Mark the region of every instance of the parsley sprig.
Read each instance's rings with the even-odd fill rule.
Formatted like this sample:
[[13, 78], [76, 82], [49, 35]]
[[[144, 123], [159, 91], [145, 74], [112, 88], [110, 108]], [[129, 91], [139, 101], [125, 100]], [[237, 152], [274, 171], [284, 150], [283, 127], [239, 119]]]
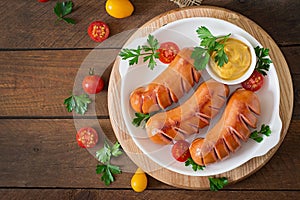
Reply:
[[54, 8], [54, 12], [57, 16], [57, 21], [64, 21], [70, 24], [75, 24], [75, 20], [70, 18], [64, 17], [67, 15], [71, 13], [73, 8], [73, 2], [71, 1], [66, 1], [64, 2], [57, 2]]
[[228, 179], [225, 177], [217, 178], [209, 177], [210, 189], [212, 191], [217, 191], [223, 188], [224, 186], [228, 184]]
[[254, 48], [256, 56], [257, 56], [257, 62], [255, 68], [256, 70], [264, 76], [265, 76], [268, 74], [265, 72], [269, 71], [270, 65], [273, 62], [266, 56], [269, 56], [269, 49], [265, 48], [261, 48], [258, 46]]
[[117, 157], [121, 155], [122, 153], [122, 151], [120, 149], [120, 145], [117, 141], [113, 146], [110, 146], [105, 140], [104, 145], [104, 147], [96, 152], [96, 156], [97, 158], [101, 163], [102, 164], [97, 165], [96, 172], [98, 174], [102, 174], [101, 179], [107, 186], [109, 185], [115, 180], [113, 175], [116, 174], [120, 174], [121, 172], [121, 170], [119, 166], [111, 165], [110, 162], [112, 156]]
[[150, 114], [136, 113], [135, 112], [135, 117], [132, 122], [133, 125], [137, 127], [141, 126], [140, 125], [144, 126], [147, 121], [149, 120], [150, 116]]
[[126, 48], [122, 49], [120, 53], [119, 54], [122, 59], [125, 60], [129, 59], [129, 65], [133, 65], [138, 63], [139, 57], [143, 57], [143, 62], [147, 62], [149, 60], [148, 66], [152, 71], [157, 64], [155, 60], [155, 59], [159, 58], [159, 53], [157, 50], [160, 48], [158, 40], [152, 35], [150, 34], [148, 35], [147, 44], [149, 45], [138, 46], [137, 49], [132, 49]]
[[189, 158], [185, 161], [185, 166], [187, 166], [191, 165], [193, 170], [195, 171], [200, 170], [204, 170], [205, 168], [205, 166], [198, 165], [198, 164], [194, 162], [194, 161], [191, 157]]
[[89, 98], [87, 94], [83, 94], [78, 96], [72, 94], [72, 95], [64, 100], [64, 104], [65, 104], [68, 111], [68, 112], [72, 112], [74, 109], [76, 113], [83, 115], [87, 111], [88, 105], [89, 104], [92, 102], [90, 98]]
[[271, 130], [269, 126], [264, 124], [262, 124], [261, 127], [260, 131], [258, 131], [256, 130], [251, 133], [250, 138], [254, 140], [259, 143], [262, 142], [263, 138], [262, 135], [266, 135], [267, 137], [271, 135]]
[[228, 62], [228, 57], [225, 52], [224, 49], [224, 44], [231, 34], [226, 35], [217, 37], [212, 34], [205, 26], [200, 26], [196, 31], [198, 35], [198, 36], [201, 40], [200, 45], [199, 47], [195, 47], [193, 51], [191, 56], [194, 60], [194, 65], [197, 70], [201, 70], [204, 69], [209, 61], [210, 55], [214, 52], [216, 52], [216, 57], [215, 55], [214, 61], [219, 65], [217, 66], [221, 67], [226, 63]]

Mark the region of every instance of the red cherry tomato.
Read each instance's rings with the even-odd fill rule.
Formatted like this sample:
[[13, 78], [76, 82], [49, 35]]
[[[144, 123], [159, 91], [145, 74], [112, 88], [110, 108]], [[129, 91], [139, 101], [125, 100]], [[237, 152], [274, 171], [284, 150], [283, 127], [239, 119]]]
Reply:
[[101, 42], [108, 38], [110, 32], [109, 28], [107, 24], [101, 21], [95, 21], [91, 23], [88, 28], [88, 34], [91, 38], [92, 39], [97, 42]]
[[172, 154], [175, 159], [180, 162], [185, 162], [190, 156], [189, 148], [190, 144], [186, 141], [184, 140], [180, 140], [178, 141], [173, 145], [172, 150]]
[[95, 146], [97, 144], [98, 140], [98, 135], [95, 129], [88, 127], [84, 127], [86, 128], [82, 128], [77, 132], [76, 137], [77, 142], [80, 147], [85, 148], [91, 148]]
[[179, 51], [179, 47], [175, 43], [171, 42], [160, 43], [160, 48], [158, 49], [159, 55], [159, 60], [164, 63], [167, 64], [174, 60], [174, 59]]
[[40, 2], [48, 2], [50, 0], [37, 0]]
[[247, 90], [253, 91], [254, 92], [258, 90], [263, 86], [264, 80], [264, 76], [262, 74], [255, 70], [253, 73], [246, 81], [242, 82], [242, 87]]
[[95, 94], [101, 92], [104, 87], [104, 82], [102, 78], [98, 75], [94, 75], [93, 72], [94, 74], [93, 70], [90, 70], [90, 75], [87, 76], [83, 79], [82, 86], [85, 92], [89, 94]]

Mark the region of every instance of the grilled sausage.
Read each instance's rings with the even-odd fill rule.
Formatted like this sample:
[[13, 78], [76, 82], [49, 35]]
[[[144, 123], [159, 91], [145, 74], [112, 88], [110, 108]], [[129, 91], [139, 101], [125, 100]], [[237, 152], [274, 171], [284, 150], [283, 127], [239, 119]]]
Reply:
[[184, 48], [179, 52], [175, 58], [164, 71], [149, 84], [147, 86], [138, 88], [133, 91], [130, 96], [130, 102], [131, 106], [136, 112], [143, 113], [148, 113], [164, 109], [169, 106], [174, 102], [176, 102], [197, 83], [198, 83], [201, 77], [200, 72], [195, 69], [193, 65], [194, 61], [191, 57], [191, 55], [193, 48]]
[[247, 125], [253, 128], [256, 128], [257, 118], [254, 114], [259, 115], [260, 113], [260, 103], [257, 95], [253, 92], [247, 90], [241, 89], [237, 89], [233, 94], [229, 100], [224, 112], [221, 118], [213, 128], [207, 133], [205, 138], [199, 138], [194, 140], [189, 148], [192, 159], [198, 164], [204, 166], [210, 163], [213, 163], [226, 157], [232, 152], [238, 149], [241, 145], [240, 140], [247, 141], [251, 133]]
[[158, 113], [149, 118], [146, 124], [146, 130], [148, 135], [153, 142], [160, 144], [168, 144], [173, 140], [177, 140], [184, 139], [186, 135], [197, 133], [199, 129], [204, 127], [209, 124], [209, 119], [213, 118], [224, 104], [229, 93], [229, 89], [227, 85], [217, 82], [212, 79], [208, 81], [203, 83], [199, 86], [191, 97], [185, 102], [181, 105], [173, 109], [169, 110], [165, 112]]

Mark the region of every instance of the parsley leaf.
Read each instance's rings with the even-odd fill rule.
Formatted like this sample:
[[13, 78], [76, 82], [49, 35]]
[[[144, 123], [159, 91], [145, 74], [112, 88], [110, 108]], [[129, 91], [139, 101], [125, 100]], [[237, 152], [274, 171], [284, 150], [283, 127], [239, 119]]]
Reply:
[[88, 104], [91, 103], [91, 99], [89, 98], [87, 94], [81, 94], [83, 95], [75, 96], [77, 95], [72, 95], [64, 100], [64, 104], [65, 104], [68, 111], [68, 112], [72, 112], [74, 109], [76, 113], [83, 115], [87, 110]]
[[96, 172], [96, 174], [102, 174], [101, 179], [107, 186], [111, 184], [114, 180], [114, 174], [121, 174], [121, 171], [119, 167], [117, 166], [112, 165], [108, 164], [107, 165], [101, 164], [102, 165], [97, 165]]
[[270, 65], [272, 63], [271, 59], [265, 57], [269, 56], [269, 49], [265, 48], [261, 48], [258, 46], [254, 48], [257, 59], [258, 59], [256, 64], [255, 69], [264, 76], [268, 75], [267, 74], [267, 71], [269, 71]]
[[200, 45], [200, 47], [196, 47], [192, 53], [191, 57], [195, 60], [194, 65], [197, 70], [201, 70], [205, 68], [209, 61], [210, 54], [211, 55], [214, 51], [216, 55], [214, 59], [217, 64], [221, 67], [226, 63], [228, 62], [228, 57], [225, 52], [224, 49], [224, 44], [231, 34], [230, 34], [223, 36], [217, 37], [213, 35], [212, 34], [205, 26], [200, 26], [196, 31], [198, 35], [198, 36], [201, 40]]
[[129, 65], [133, 65], [138, 63], [140, 55], [142, 58], [143, 56], [143, 62], [147, 62], [148, 60], [148, 69], [149, 67], [152, 71], [157, 64], [155, 60], [155, 59], [159, 58], [159, 52], [156, 50], [158, 50], [160, 46], [158, 41], [154, 36], [149, 34], [147, 40], [147, 44], [149, 45], [138, 46], [137, 49], [130, 49], [126, 48], [122, 49], [119, 55], [122, 59], [123, 60], [129, 60]]
[[191, 55], [191, 58], [194, 59], [194, 65], [197, 70], [201, 70], [205, 69], [207, 63], [208, 63], [210, 56], [207, 50], [201, 47], [195, 47]]
[[138, 127], [142, 124], [143, 125], [147, 122], [150, 117], [150, 114], [136, 113], [135, 114], [136, 117], [133, 119], [132, 124], [137, 127]]
[[70, 18], [65, 18], [65, 16], [71, 13], [73, 8], [73, 2], [71, 1], [68, 1], [64, 2], [57, 2], [54, 8], [54, 12], [57, 16], [57, 21], [61, 21], [62, 20], [70, 24], [75, 24], [75, 20]]
[[271, 135], [271, 130], [269, 126], [264, 124], [261, 125], [261, 130], [259, 131], [256, 130], [254, 131], [250, 134], [250, 138], [254, 140], [259, 143], [263, 140], [263, 137], [260, 135], [266, 135], [267, 137]]
[[194, 162], [192, 158], [191, 157], [186, 160], [188, 161], [185, 161], [185, 166], [187, 166], [192, 165], [192, 169], [195, 171], [200, 170], [204, 170], [205, 168], [205, 166], [198, 165], [198, 164]]
[[96, 169], [96, 173], [98, 174], [102, 174], [101, 179], [107, 186], [114, 181], [114, 174], [119, 174], [121, 173], [121, 169], [117, 166], [109, 164], [112, 156], [117, 157], [122, 154], [122, 151], [120, 149], [120, 145], [117, 141], [113, 146], [111, 146], [106, 142], [108, 141], [104, 141], [104, 147], [96, 152], [96, 156], [100, 163], [102, 164], [97, 165]]
[[263, 140], [263, 137], [260, 136], [258, 132], [259, 131], [253, 131], [250, 136], [250, 138], [254, 140], [259, 143]]
[[142, 50], [140, 46], [138, 46], [137, 49], [130, 49], [126, 48], [122, 49], [122, 51], [118, 54], [121, 56], [123, 60], [130, 59], [129, 61], [129, 65], [133, 65], [138, 63], [138, 59], [141, 53], [141, 49]]
[[112, 156], [117, 157], [122, 154], [122, 151], [120, 149], [120, 144], [117, 142], [112, 146], [111, 151]]
[[104, 142], [104, 147], [96, 152], [96, 155], [97, 159], [103, 163], [105, 163], [109, 161], [111, 157], [111, 149], [109, 145], [105, 140]]
[[217, 191], [221, 189], [226, 185], [228, 184], [228, 179], [226, 177], [216, 178], [209, 177], [208, 180], [209, 178], [210, 186], [210, 190], [213, 191]]

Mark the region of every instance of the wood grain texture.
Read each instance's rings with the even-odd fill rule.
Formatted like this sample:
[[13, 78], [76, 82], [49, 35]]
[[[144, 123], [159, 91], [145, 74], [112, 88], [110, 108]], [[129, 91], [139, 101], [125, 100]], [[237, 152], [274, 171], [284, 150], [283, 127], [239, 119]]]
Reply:
[[180, 199], [191, 200], [200, 198], [209, 200], [212, 199], [234, 199], [238, 200], [253, 199], [276, 200], [289, 199], [298, 199], [300, 196], [298, 192], [294, 191], [232, 191], [228, 192], [220, 191], [222, 192], [199, 191], [192, 191], [188, 192], [183, 190], [176, 191], [172, 190], [159, 191], [155, 190], [148, 190], [142, 193], [135, 193], [134, 191], [124, 190], [110, 191], [112, 190], [103, 190], [81, 189], [70, 189], [66, 190], [54, 189], [43, 189], [45, 190], [37, 189], [33, 190], [19, 189], [0, 189], [0, 199], [3, 200], [11, 199], [12, 200], [18, 199], [29, 200], [37, 200], [41, 199], [46, 200], [58, 199], [63, 200], [92, 200], [115, 199], [143, 199], [151, 200], [162, 199]]
[[[95, 172], [95, 168], [98, 162], [93, 157], [94, 150], [102, 147], [103, 141], [105, 137], [114, 143], [116, 139], [109, 120], [107, 119], [100, 120], [94, 119], [83, 120], [63, 119], [2, 119], [0, 123], [0, 188], [16, 187], [37, 188], [99, 188], [112, 190], [122, 188], [130, 189], [130, 180], [137, 166], [125, 155], [113, 162], [121, 166], [123, 173], [116, 176], [116, 181], [108, 187], [101, 182], [99, 176]], [[284, 141], [282, 145], [270, 161], [260, 170], [248, 178], [236, 184], [232, 184], [224, 189], [229, 190], [242, 190], [246, 188], [248, 190], [300, 190], [300, 171], [294, 169], [298, 169], [300, 165], [299, 147], [300, 135], [300, 120], [294, 120], [291, 125]], [[85, 126], [90, 126], [96, 129], [100, 137], [100, 141], [97, 147], [90, 152], [84, 149], [79, 148], [75, 139], [76, 130]], [[150, 176], [148, 176], [149, 183], [147, 189], [176, 189], [158, 181]]]
[[0, 66], [0, 104], [0, 117], [22, 117], [38, 116], [43, 117], [66, 116], [72, 116], [72, 113], [68, 113], [63, 102], [72, 92], [76, 95], [84, 93], [81, 83], [83, 79], [89, 72], [89, 68], [94, 68], [96, 73], [102, 76], [105, 83], [105, 88], [101, 93], [89, 96], [96, 101], [89, 105], [89, 110], [86, 116], [108, 116], [107, 103], [107, 86], [112, 64], [119, 51], [118, 49], [96, 49], [94, 50], [78, 50], [40, 51], [9, 51], [1, 52], [0, 57], [1, 61]]
[[[76, 25], [72, 26], [62, 22], [55, 23], [56, 19], [56, 15], [52, 12], [57, 1], [50, 1], [46, 3], [38, 3], [37, 1], [9, 0], [0, 1], [0, 7], [5, 9], [5, 15], [0, 16], [0, 26], [2, 27], [0, 30], [0, 48], [19, 48], [17, 49], [29, 48], [93, 48], [100, 44], [91, 40], [87, 33], [87, 29], [90, 23], [96, 20], [100, 20], [103, 21], [109, 25], [111, 31], [111, 35], [115, 35], [124, 31], [138, 28], [139, 26], [155, 16], [171, 9], [179, 7], [170, 1], [165, 1], [163, 5], [156, 4], [151, 1], [145, 1], [133, 0], [132, 2], [135, 6], [134, 14], [130, 18], [120, 19], [114, 18], [108, 15], [105, 10], [105, 1], [91, 0], [87, 1], [83, 0], [74, 0], [74, 11], [67, 16], [76, 20]], [[111, 45], [117, 45], [116, 41], [111, 40]], [[146, 11], [150, 14], [145, 15]], [[151, 6], [151, 12], [148, 10]]]
[[[51, 1], [41, 4], [36, 1], [10, 0], [1, 0], [0, 7], [4, 9], [3, 14], [0, 18], [0, 49], [47, 48], [92, 48], [97, 47], [98, 43], [93, 42], [86, 33], [87, 28], [92, 21], [99, 20], [106, 22], [110, 27], [112, 36], [138, 27], [157, 15], [178, 7], [177, 5], [167, 0], [150, 0], [147, 1], [131, 0], [135, 7], [134, 13], [131, 17], [123, 19], [116, 19], [108, 15], [105, 11], [105, 1], [89, 0], [90, 1], [78, 0], [74, 0], [75, 5], [74, 10], [69, 16], [78, 22], [75, 26], [69, 25], [65, 23], [55, 23], [56, 17], [52, 10], [57, 1]], [[300, 2], [293, 0], [267, 0], [263, 1], [209, 0], [204, 0], [202, 5], [220, 6], [243, 14], [254, 21], [265, 29], [275, 40], [278, 44], [283, 45], [300, 44], [299, 34], [300, 28], [299, 24], [300, 18], [298, 11]], [[127, 40], [124, 38], [119, 41], [110, 40], [110, 45], [121, 47], [121, 43]], [[277, 6], [269, 6], [273, 4]], [[281, 22], [285, 19], [285, 23]], [[272, 15], [272, 20], [269, 19]]]
[[[279, 48], [269, 35], [261, 28], [252, 21], [238, 13], [235, 13], [225, 9], [214, 7], [205, 7], [197, 7], [185, 9], [180, 9], [166, 13], [156, 17], [145, 24], [129, 39], [128, 43], [135, 38], [147, 35], [165, 24], [181, 19], [198, 16], [205, 17], [212, 17], [226, 20], [242, 28], [248, 32], [260, 42], [264, 46], [270, 48], [270, 56], [276, 68], [280, 84], [280, 116], [283, 123], [280, 142], [271, 150], [263, 156], [254, 158], [241, 166], [235, 169], [225, 173], [219, 174], [218, 177], [226, 176], [230, 182], [236, 182], [251, 175], [267, 163], [279, 147], [285, 136], [291, 119], [293, 106], [293, 90], [291, 77], [288, 66]], [[115, 99], [120, 99], [120, 86], [119, 82], [120, 78], [118, 70], [119, 60], [117, 59], [112, 70], [108, 92], [108, 106], [111, 120], [116, 136], [129, 156], [135, 163], [146, 171], [152, 176], [161, 181], [174, 186], [179, 187], [193, 189], [206, 189], [210, 186], [207, 177], [198, 177], [182, 175], [161, 167], [142, 153], [132, 140], [125, 125], [121, 115], [115, 113], [121, 113], [121, 108]]]

